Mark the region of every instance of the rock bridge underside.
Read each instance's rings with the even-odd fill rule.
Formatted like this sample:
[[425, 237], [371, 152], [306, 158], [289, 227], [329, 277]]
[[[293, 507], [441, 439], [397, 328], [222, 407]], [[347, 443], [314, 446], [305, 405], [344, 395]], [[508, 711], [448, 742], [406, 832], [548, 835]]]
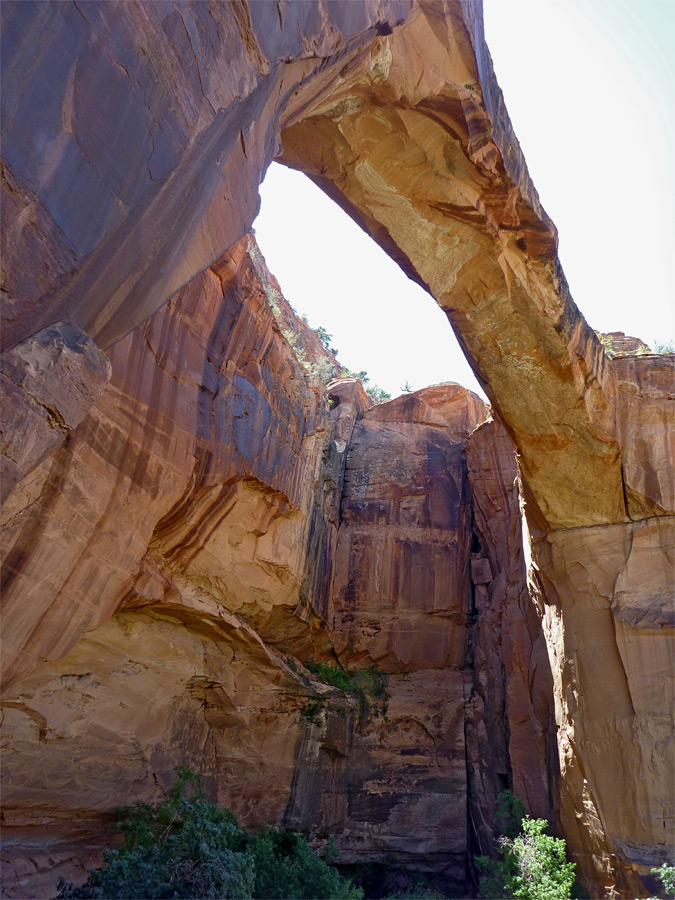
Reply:
[[[496, 84], [477, 2], [112, 2], [2, 3], [3, 305], [3, 788], [6, 896], [35, 896], [60, 873], [74, 874], [95, 859], [118, 804], [156, 797], [176, 764], [187, 759], [206, 772], [213, 795], [252, 823], [271, 818], [337, 836], [346, 863], [393, 855], [399, 864], [469, 884], [470, 856], [487, 847], [496, 792], [509, 785], [533, 812], [555, 820], [592, 895], [647, 896], [650, 868], [673, 856], [673, 427], [673, 355], [607, 355], [570, 297], [557, 256], [557, 232], [539, 202]], [[286, 304], [248, 233], [258, 210], [258, 184], [273, 159], [306, 173], [441, 305], [492, 405], [493, 422], [479, 398], [453, 386], [431, 388], [377, 407], [348, 379], [328, 387], [333, 401], [306, 375], [267, 300], [273, 291], [311, 360], [325, 353]], [[388, 670], [392, 696], [389, 722], [355, 722], [298, 664], [316, 656]], [[300, 714], [309, 697], [322, 700], [316, 722]]]

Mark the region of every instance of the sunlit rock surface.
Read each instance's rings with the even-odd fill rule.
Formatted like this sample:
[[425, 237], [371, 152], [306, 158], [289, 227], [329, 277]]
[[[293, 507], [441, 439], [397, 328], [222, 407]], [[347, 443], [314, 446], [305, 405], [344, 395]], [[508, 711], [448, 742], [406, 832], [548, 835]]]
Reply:
[[[531, 811], [551, 816], [575, 855], [581, 876], [595, 896], [614, 890], [621, 897], [647, 896], [642, 877], [672, 853], [673, 355], [632, 355], [641, 349], [623, 335], [611, 359], [570, 298], [558, 259], [556, 230], [541, 207], [504, 107], [483, 36], [480, 4], [468, 2], [2, 4], [3, 389], [10, 402], [2, 444], [10, 494], [3, 508], [3, 669], [7, 742], [3, 751], [4, 797], [21, 834], [8, 841], [14, 874], [2, 884], [17, 896], [42, 890], [59, 866], [81, 867], [101, 839], [113, 805], [154, 795], [166, 784], [171, 763], [205, 759], [205, 685], [189, 725], [175, 723], [191, 677], [212, 679], [216, 707], [237, 710], [219, 729], [273, 703], [273, 723], [240, 754], [265, 761], [280, 780], [261, 797], [246, 778], [214, 775], [211, 791], [251, 820], [259, 813], [307, 820], [313, 790], [321, 790], [331, 811], [322, 822], [343, 823], [345, 850], [369, 834], [368, 854], [388, 848], [403, 858], [396, 813], [368, 799], [384, 790], [378, 754], [344, 722], [339, 732], [307, 738], [298, 698], [319, 691], [280, 659], [336, 652], [354, 664], [377, 660], [401, 691], [392, 695], [392, 713], [406, 720], [427, 673], [429, 703], [439, 703], [440, 732], [428, 727], [429, 708], [418, 706], [416, 725], [382, 733], [383, 758], [394, 769], [406, 755], [405, 734], [432, 734], [431, 744], [455, 748], [432, 765], [430, 751], [419, 756], [425, 779], [439, 765], [439, 796], [464, 792], [471, 825], [443, 819], [434, 833], [421, 811], [408, 865], [444, 870], [455, 882], [467, 859], [490, 841], [494, 792], [512, 785]], [[273, 315], [271, 280], [245, 238], [259, 205], [257, 186], [274, 157], [311, 175], [444, 308], [492, 404], [495, 421], [468, 436], [423, 450], [425, 430], [439, 423], [419, 420], [420, 431], [401, 444], [410, 397], [367, 413], [368, 402], [348, 381], [332, 389], [333, 411], [296, 351], [312, 364], [322, 349], [300, 323], [295, 351], [283, 334], [294, 322], [285, 304]], [[86, 643], [100, 636], [104, 703], [123, 703], [112, 660], [141, 658], [146, 643], [149, 669], [173, 643], [185, 662], [171, 683], [177, 700], [152, 736], [132, 711], [117, 727], [117, 743], [95, 726]], [[371, 593], [375, 574], [358, 563], [380, 543], [389, 576], [397, 571], [395, 512], [401, 526], [425, 529], [407, 584], [376, 624], [361, 590]], [[409, 482], [365, 455], [349, 470], [349, 445], [368, 432], [402, 447]], [[329, 762], [309, 765], [308, 747], [355, 749], [354, 813], [341, 780], [327, 789]], [[84, 754], [57, 762], [49, 729], [81, 746], [109, 739], [90, 780]], [[233, 633], [261, 643], [234, 687], [226, 664]], [[65, 327], [79, 336], [73, 360], [44, 337]], [[357, 507], [353, 474], [368, 472], [368, 509]], [[117, 635], [123, 622], [139, 623], [139, 651]], [[148, 763], [151, 745], [173, 748], [161, 764]], [[53, 772], [56, 786], [37, 800], [42, 772]], [[41, 346], [38, 367], [26, 367], [24, 349]], [[425, 637], [397, 635], [395, 616]], [[470, 415], [463, 411], [453, 429], [468, 435]], [[126, 776], [121, 743], [135, 746]], [[397, 795], [409, 813], [415, 786]], [[347, 598], [354, 597], [355, 621], [343, 619]], [[463, 733], [465, 776], [455, 760]], [[462, 671], [463, 712], [459, 714], [457, 672]]]

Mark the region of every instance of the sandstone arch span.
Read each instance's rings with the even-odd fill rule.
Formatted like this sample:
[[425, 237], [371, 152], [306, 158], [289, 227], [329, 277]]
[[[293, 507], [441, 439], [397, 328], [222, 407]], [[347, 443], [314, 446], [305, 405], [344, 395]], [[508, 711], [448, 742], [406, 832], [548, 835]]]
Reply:
[[[671, 387], [666, 360], [608, 359], [570, 297], [557, 258], [555, 228], [542, 210], [506, 114], [483, 39], [480, 6], [461, 0], [402, 2], [173, 4], [169, 3], [3, 4], [3, 205], [8, 299], [2, 312], [7, 384], [14, 423], [29, 415], [47, 422], [44, 438], [7, 464], [13, 485], [44, 459], [59, 473], [67, 466], [68, 452], [49, 456], [101, 395], [108, 372], [96, 346], [110, 350], [196, 277], [226, 279], [215, 261], [245, 235], [257, 211], [257, 185], [273, 157], [304, 171], [343, 206], [441, 304], [517, 450], [532, 554], [530, 588], [547, 639], [554, 685], [560, 764], [562, 826], [590, 883], [638, 891], [637, 871], [658, 860], [672, 833], [672, 772], [667, 701], [654, 681], [673, 674], [668, 633], [674, 485], [669, 450]], [[19, 659], [21, 674], [67, 652], [84, 632], [110, 618], [115, 603], [69, 617], [71, 598], [61, 585], [41, 591], [40, 605], [25, 607], [26, 573], [41, 524], [32, 523], [25, 545], [10, 548], [4, 661]], [[21, 374], [34, 358], [35, 335], [65, 320], [80, 330], [74, 337], [58, 329], [37, 344], [57, 347], [37, 388]], [[75, 399], [64, 416], [49, 386], [68, 377]], [[87, 363], [79, 366], [62, 350], [87, 345]], [[50, 629], [65, 617], [69, 622], [57, 641]], [[116, 560], [110, 579], [125, 582]]]

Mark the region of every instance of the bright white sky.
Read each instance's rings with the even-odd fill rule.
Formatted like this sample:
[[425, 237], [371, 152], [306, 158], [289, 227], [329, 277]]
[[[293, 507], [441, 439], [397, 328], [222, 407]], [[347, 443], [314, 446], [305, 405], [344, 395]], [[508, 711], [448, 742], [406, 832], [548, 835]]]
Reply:
[[[648, 341], [673, 339], [675, 330], [675, 0], [484, 0], [486, 36], [507, 107], [542, 203], [559, 229], [561, 259], [575, 300], [591, 326], [602, 331], [620, 330]], [[396, 397], [406, 381], [415, 388], [450, 380], [480, 390], [444, 316], [430, 296], [413, 284], [359, 227], [303, 175], [272, 164], [261, 190], [262, 210], [254, 225], [261, 248], [288, 301], [315, 326], [322, 325], [332, 334], [342, 363], [352, 369], [366, 369], [374, 382]]]

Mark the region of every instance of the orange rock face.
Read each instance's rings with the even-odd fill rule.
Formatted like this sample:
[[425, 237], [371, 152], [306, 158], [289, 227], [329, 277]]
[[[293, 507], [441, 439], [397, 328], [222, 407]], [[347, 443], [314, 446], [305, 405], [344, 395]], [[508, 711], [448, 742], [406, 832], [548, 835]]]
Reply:
[[[19, 485], [3, 508], [6, 563], [3, 728], [4, 816], [11, 835], [27, 834], [43, 848], [34, 864], [25, 864], [26, 846], [16, 836], [3, 883], [12, 896], [37, 895], [56, 880], [59, 859], [68, 872], [92, 857], [84, 851], [110, 838], [110, 812], [121, 802], [155, 797], [184, 757], [209, 776], [213, 791], [249, 821], [278, 818], [287, 800], [300, 733], [299, 711], [308, 686], [259, 635], [271, 629], [279, 646], [311, 646], [320, 618], [298, 598], [306, 566], [307, 526], [327, 420], [327, 405], [280, 332], [244, 240], [111, 353], [112, 379], [99, 404], [68, 441]], [[258, 740], [260, 766], [253, 761]]]
[[467, 681], [467, 759], [469, 769], [471, 814], [478, 850], [488, 854], [493, 846], [493, 824], [496, 796], [508, 786], [523, 800], [532, 815], [552, 820], [555, 816], [558, 769], [551, 669], [538, 611], [531, 601], [527, 580], [527, 548], [523, 540], [517, 468], [511, 443], [499, 423], [491, 420], [474, 430], [467, 441], [467, 462], [473, 512], [473, 536], [471, 559], [473, 595], [468, 663], [472, 676]]
[[487, 416], [486, 408], [479, 398], [456, 385], [434, 387], [403, 396], [367, 411], [354, 430], [347, 460], [333, 590], [335, 642], [338, 655], [346, 660], [367, 660], [390, 672], [463, 667], [470, 597], [469, 549], [471, 530], [471, 509], [468, 486], [462, 462], [466, 436]]
[[[40, 894], [59, 867], [81, 869], [104, 838], [113, 805], [159, 794], [174, 764], [187, 758], [210, 774], [212, 793], [253, 822], [265, 816], [335, 832], [350, 861], [387, 855], [458, 885], [473, 851], [489, 849], [495, 793], [512, 786], [534, 813], [555, 819], [592, 894], [647, 895], [643, 875], [667, 858], [673, 843], [672, 673], [674, 356], [632, 355], [640, 347], [622, 336], [611, 359], [572, 302], [556, 253], [556, 230], [542, 209], [505, 111], [483, 37], [480, 5], [456, 0], [357, 2], [306, 3], [85, 4], [2, 3], [3, 221], [3, 490], [3, 800], [12, 829], [5, 891]], [[335, 363], [283, 302], [272, 312], [278, 287], [245, 237], [258, 207], [257, 185], [273, 157], [308, 173], [444, 308], [493, 406], [496, 421], [482, 425], [478, 401], [456, 388], [436, 387], [373, 409], [354, 380], [323, 386], [315, 376]], [[350, 705], [304, 675], [298, 661], [335, 654], [353, 666], [374, 661], [391, 675], [391, 720], [356, 723]], [[300, 713], [310, 701], [326, 708], [314, 723]]]
[[106, 356], [87, 335], [69, 323], [58, 323], [19, 344], [4, 354], [0, 366], [0, 401], [2, 405], [3, 417], [0, 433], [0, 454], [1, 496], [3, 501], [26, 475], [72, 432], [103, 392], [110, 376], [110, 365]]
[[[463, 453], [467, 435], [486, 414], [481, 400], [456, 385], [434, 387], [374, 408], [354, 378], [330, 384], [333, 411], [293, 354], [267, 302], [258, 258], [249, 256], [247, 239], [114, 349], [111, 384], [95, 410], [68, 441], [19, 485], [5, 507], [5, 537], [12, 576], [4, 594], [13, 630], [5, 629], [7, 678], [3, 709], [6, 896], [40, 896], [60, 876], [77, 877], [110, 837], [113, 807], [158, 796], [178, 763], [186, 760], [205, 773], [213, 796], [252, 825], [271, 818], [308, 829], [318, 839], [336, 831], [346, 864], [392, 857], [396, 864], [461, 885], [467, 868], [464, 645], [472, 589], [469, 574], [471, 500]], [[388, 718], [360, 718], [350, 701], [307, 677], [299, 660], [331, 650], [350, 662], [373, 660], [390, 673]], [[362, 530], [372, 530], [374, 559], [383, 567], [376, 607], [368, 602], [370, 581], [356, 578], [359, 556], [348, 553]], [[19, 613], [21, 599], [41, 597], [44, 627], [30, 632], [31, 617]], [[42, 558], [57, 545], [49, 580], [37, 582]], [[78, 596], [81, 614], [66, 619], [59, 605]], [[315, 721], [301, 714], [311, 701], [325, 709]], [[343, 573], [353, 582], [349, 599], [340, 586]], [[352, 603], [357, 616], [344, 622], [345, 603]], [[374, 615], [382, 634], [368, 632]], [[30, 842], [41, 849], [26, 862]], [[36, 507], [44, 527], [35, 531]]]

